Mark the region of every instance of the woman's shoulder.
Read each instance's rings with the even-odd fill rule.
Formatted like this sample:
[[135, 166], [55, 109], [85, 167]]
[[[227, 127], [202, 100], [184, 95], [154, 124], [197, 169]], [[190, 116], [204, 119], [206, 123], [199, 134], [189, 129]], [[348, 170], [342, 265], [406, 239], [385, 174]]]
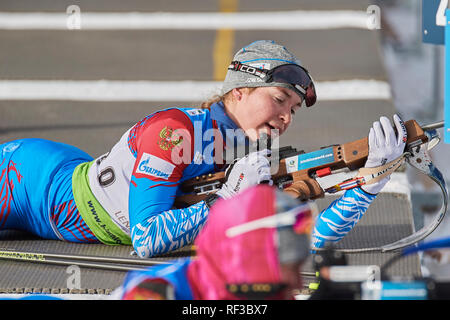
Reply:
[[168, 139], [172, 136], [174, 131], [187, 130], [190, 134], [194, 134], [194, 127], [197, 121], [204, 122], [209, 119], [209, 110], [189, 107], [183, 108], [178, 107], [176, 108], [169, 108], [155, 112], [143, 118], [132, 127], [129, 134], [131, 140], [143, 138], [146, 140], [153, 137]]
[[175, 119], [182, 122], [190, 120], [197, 120], [201, 118], [205, 118], [209, 117], [210, 111], [209, 109], [205, 109], [194, 107], [172, 107], [161, 110], [157, 111], [145, 117], [141, 121], [147, 121], [153, 119], [153, 121], [160, 120]]
[[210, 111], [209, 109], [205, 109], [193, 107], [184, 107], [180, 108], [174, 108], [184, 113], [191, 119], [204, 118], [208, 118], [210, 113]]

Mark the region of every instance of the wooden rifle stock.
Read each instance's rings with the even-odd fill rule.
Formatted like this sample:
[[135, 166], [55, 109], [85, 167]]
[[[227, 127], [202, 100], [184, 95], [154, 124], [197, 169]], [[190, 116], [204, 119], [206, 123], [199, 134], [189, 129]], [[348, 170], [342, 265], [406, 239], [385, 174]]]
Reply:
[[[274, 185], [278, 186], [286, 192], [296, 198], [303, 200], [320, 198], [324, 196], [323, 190], [315, 178], [326, 175], [335, 170], [347, 168], [352, 171], [364, 167], [368, 154], [368, 138], [366, 137], [361, 139], [347, 143], [328, 146], [312, 152], [306, 153], [302, 151], [298, 152], [291, 147], [287, 147], [291, 154], [285, 155], [280, 154], [279, 159], [271, 159], [271, 161], [279, 161], [278, 171], [272, 177]], [[201, 176], [188, 180], [182, 184], [181, 188], [185, 194], [176, 198], [175, 203], [175, 207], [180, 208], [188, 206], [204, 200], [208, 194], [208, 188], [218, 188], [226, 180], [224, 171]], [[428, 142], [428, 138], [422, 129], [415, 120], [409, 120], [404, 123], [407, 131], [407, 136], [406, 149], [414, 147], [422, 144]]]

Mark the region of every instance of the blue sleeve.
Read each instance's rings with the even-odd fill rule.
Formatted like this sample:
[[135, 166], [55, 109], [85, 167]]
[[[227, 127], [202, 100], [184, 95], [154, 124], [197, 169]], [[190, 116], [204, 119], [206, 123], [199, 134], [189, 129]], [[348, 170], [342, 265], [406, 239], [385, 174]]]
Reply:
[[315, 225], [312, 236], [312, 246], [316, 248], [321, 248], [325, 246], [326, 241], [335, 242], [340, 241], [357, 223], [362, 217], [367, 210], [370, 204], [377, 196], [365, 192], [360, 188], [355, 188], [346, 191], [343, 196], [331, 203], [329, 207], [321, 212], [318, 216]]
[[129, 206], [131, 237], [133, 247], [140, 257], [149, 257], [175, 250], [192, 242], [205, 223], [208, 215], [209, 210], [203, 201], [184, 209], [172, 209], [176, 194], [185, 169], [191, 161], [192, 156], [188, 156], [186, 161], [178, 162], [183, 153], [192, 152], [193, 148], [193, 126], [191, 121], [182, 111], [175, 109], [170, 110], [162, 112], [143, 125], [136, 134], [136, 140], [137, 150], [136, 159], [130, 183], [129, 198]]
[[[173, 200], [167, 197], [174, 197], [174, 188], [160, 185], [149, 192], [144, 192], [138, 189], [134, 192], [149, 196], [147, 201], [131, 201], [130, 209], [134, 214], [130, 218], [132, 243], [135, 250], [140, 257], [149, 257], [175, 250], [193, 242], [198, 233], [206, 222], [209, 211], [203, 201], [186, 208], [169, 210], [167, 209], [172, 207]], [[141, 181], [139, 188], [147, 189]]]

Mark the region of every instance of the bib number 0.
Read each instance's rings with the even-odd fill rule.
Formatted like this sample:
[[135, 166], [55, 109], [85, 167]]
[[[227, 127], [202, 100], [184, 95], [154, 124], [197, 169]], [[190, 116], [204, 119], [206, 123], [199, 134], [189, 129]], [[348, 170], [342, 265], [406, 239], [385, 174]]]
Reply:
[[99, 184], [103, 187], [107, 187], [111, 185], [115, 180], [115, 173], [112, 167], [108, 167], [104, 169], [103, 169], [100, 174], [99, 173], [98, 180]]

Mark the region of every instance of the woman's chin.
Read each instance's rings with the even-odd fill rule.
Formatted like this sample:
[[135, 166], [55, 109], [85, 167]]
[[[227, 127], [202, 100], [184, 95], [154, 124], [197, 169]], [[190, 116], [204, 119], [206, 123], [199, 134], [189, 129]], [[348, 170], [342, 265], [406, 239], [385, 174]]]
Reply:
[[266, 124], [256, 129], [252, 128], [245, 130], [245, 133], [249, 139], [253, 142], [258, 140], [265, 136], [267, 137], [268, 136], [272, 139], [274, 139], [280, 136], [281, 134], [280, 130], [272, 127]]

